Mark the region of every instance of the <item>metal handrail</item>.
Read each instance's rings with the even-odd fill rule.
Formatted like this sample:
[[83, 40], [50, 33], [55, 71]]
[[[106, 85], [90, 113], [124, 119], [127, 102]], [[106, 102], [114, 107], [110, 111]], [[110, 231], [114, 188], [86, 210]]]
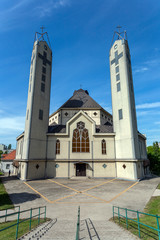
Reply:
[[[139, 236], [141, 239], [141, 232], [140, 225], [142, 225], [154, 230], [158, 232], [158, 234], [159, 240], [160, 240], [160, 229], [159, 222], [160, 216], [152, 214], [142, 212], [129, 209], [115, 206], [113, 206], [113, 221], [114, 219], [115, 214], [118, 215], [119, 222], [120, 224], [120, 217], [122, 217], [126, 219], [126, 227], [128, 230], [128, 220], [130, 220], [137, 223], [138, 225], [138, 230]], [[155, 217], [157, 222], [157, 228], [150, 226], [141, 222], [140, 223], [139, 217], [140, 214], [143, 215], [141, 214], [145, 215]], [[137, 220], [128, 217], [128, 212], [133, 212], [137, 214]], [[125, 216], [121, 214], [120, 215], [120, 210], [125, 210]], [[118, 209], [118, 212], [115, 212], [115, 209]]]
[[77, 223], [76, 236], [76, 240], [79, 240], [79, 236], [80, 224], [80, 205], [78, 208], [78, 214]]
[[15, 206], [1, 210], [0, 211], [0, 212], [5, 211], [5, 215], [0, 216], [0, 218], [5, 216], [5, 223], [7, 220], [7, 211], [10, 210], [17, 208], [18, 208], [18, 211], [20, 211], [20, 206]]
[[[46, 206], [41, 206], [43, 207], [39, 207], [29, 209], [21, 211], [16, 211], [18, 212], [8, 214], [1, 216], [0, 217], [0, 218], [4, 218], [6, 219], [7, 217], [17, 215], [17, 223], [11, 225], [4, 228], [0, 229], [0, 233], [1, 232], [14, 226], [18, 226], [16, 228], [16, 234], [15, 239], [17, 240], [18, 238], [18, 236], [19, 224], [28, 220], [30, 220], [29, 223], [29, 230], [31, 230], [31, 226], [32, 218], [37, 217], [38, 217], [38, 226], [40, 223], [40, 217], [43, 213], [44, 215], [44, 220], [46, 220]], [[30, 212], [30, 217], [28, 217], [22, 220], [20, 220], [20, 214], [24, 213], [25, 212]], [[38, 214], [33, 215], [33, 213], [32, 215], [33, 210], [37, 210], [38, 208]], [[41, 211], [42, 208], [45, 210], [42, 212]]]

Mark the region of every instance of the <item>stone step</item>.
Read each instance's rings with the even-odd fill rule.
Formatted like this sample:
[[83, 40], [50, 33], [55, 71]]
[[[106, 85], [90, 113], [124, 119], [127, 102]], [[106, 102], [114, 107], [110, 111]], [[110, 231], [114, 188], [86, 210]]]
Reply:
[[[80, 240], [92, 240], [90, 239], [99, 240], [135, 240], [139, 239], [139, 238], [135, 236], [128, 231], [122, 228], [113, 222], [110, 221], [94, 220], [93, 221], [89, 218], [85, 219], [80, 221], [80, 230], [79, 234]], [[52, 220], [39, 226], [38, 227], [19, 239], [20, 240], [41, 240], [39, 239], [46, 240], [74, 240], [76, 236], [76, 227], [77, 227], [76, 223], [72, 220], [62, 220], [52, 219]]]

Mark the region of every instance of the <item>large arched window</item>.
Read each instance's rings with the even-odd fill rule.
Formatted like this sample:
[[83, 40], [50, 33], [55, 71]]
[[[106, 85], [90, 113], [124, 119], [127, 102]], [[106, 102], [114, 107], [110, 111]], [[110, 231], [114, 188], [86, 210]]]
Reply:
[[101, 143], [102, 147], [102, 154], [106, 154], [106, 141], [103, 139]]
[[89, 152], [89, 136], [88, 131], [85, 127], [85, 123], [80, 121], [80, 122], [77, 123], [77, 127], [78, 128], [74, 129], [73, 133], [72, 144], [72, 152]]
[[60, 140], [58, 138], [56, 141], [56, 154], [60, 154]]

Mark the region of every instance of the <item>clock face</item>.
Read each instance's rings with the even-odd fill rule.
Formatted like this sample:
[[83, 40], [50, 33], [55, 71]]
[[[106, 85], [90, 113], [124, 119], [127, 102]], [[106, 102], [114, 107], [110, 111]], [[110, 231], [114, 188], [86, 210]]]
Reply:
[[45, 45], [44, 44], [44, 49], [47, 50], [47, 46]]
[[114, 49], [117, 49], [117, 43], [114, 47]]

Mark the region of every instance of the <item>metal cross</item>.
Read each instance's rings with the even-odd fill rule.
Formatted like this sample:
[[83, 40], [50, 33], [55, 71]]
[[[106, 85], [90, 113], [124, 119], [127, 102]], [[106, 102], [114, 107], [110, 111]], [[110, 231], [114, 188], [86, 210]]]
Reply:
[[119, 60], [122, 56], [123, 58], [123, 52], [121, 52], [118, 56], [118, 51], [115, 52], [115, 57], [111, 62], [111, 66], [114, 62], [116, 66], [119, 62]]
[[120, 35], [120, 28], [122, 28], [119, 24], [116, 28], [118, 29]]
[[119, 35], [118, 33], [118, 40], [119, 38], [120, 33], [121, 35], [120, 31], [120, 28], [123, 28], [119, 25], [116, 27], [118, 30]]
[[42, 35], [43, 33], [43, 29], [44, 31], [45, 27], [44, 28], [42, 24], [42, 27], [39, 28], [42, 29]]
[[45, 65], [46, 67], [47, 62], [50, 66], [51, 64], [51, 60], [50, 62], [47, 58], [47, 54], [44, 50], [43, 54], [42, 56], [39, 52], [38, 54], [38, 58], [39, 56], [43, 61], [43, 65]]

